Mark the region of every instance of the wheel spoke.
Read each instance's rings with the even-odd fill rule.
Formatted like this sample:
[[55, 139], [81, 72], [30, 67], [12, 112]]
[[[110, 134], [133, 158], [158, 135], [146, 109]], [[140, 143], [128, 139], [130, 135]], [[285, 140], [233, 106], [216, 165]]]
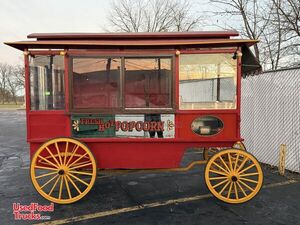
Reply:
[[57, 174], [57, 171], [53, 171], [55, 172], [46, 173], [35, 177], [35, 179], [39, 179], [40, 178], [49, 176], [55, 174]]
[[[92, 162], [90, 161], [86, 161], [84, 162], [77, 163], [71, 166], [74, 166], [72, 167], [78, 166], [84, 164]], [[70, 167], [70, 166], [69, 165], [69, 167]]]
[[59, 191], [59, 199], [61, 199], [62, 191], [62, 189], [64, 181], [63, 176], [61, 176], [61, 179]]
[[254, 190], [254, 189], [250, 187], [250, 186], [243, 182], [244, 181], [239, 180], [238, 182], [239, 182], [244, 186], [246, 187], [253, 192]]
[[72, 197], [71, 192], [69, 186], [68, 181], [66, 177], [67, 176], [64, 176], [64, 180], [66, 185], [67, 190], [70, 200]]
[[230, 198], [231, 190], [232, 190], [233, 182], [230, 182], [230, 186], [227, 194], [227, 198]]
[[92, 165], [92, 162], [88, 163], [80, 165], [70, 168], [71, 169], [76, 169], [84, 167], [91, 165]]
[[89, 184], [84, 181], [71, 173], [69, 173], [70, 176], [82, 183], [86, 185], [87, 186], [89, 186]]
[[57, 164], [57, 165], [61, 165], [60, 164], [57, 160], [56, 158], [47, 146], [45, 147], [48, 152]]
[[218, 163], [213, 162], [214, 165], [218, 167], [218, 168], [222, 170], [227, 174], [230, 173], [224, 169], [224, 168], [217, 164]]
[[233, 183], [234, 187], [234, 188], [236, 199], [240, 199], [239, 198], [237, 187], [236, 182]]
[[55, 144], [55, 148], [56, 148], [59, 159], [59, 160], [62, 166], [62, 164], [63, 164], [61, 156], [57, 142], [53, 143]]
[[69, 173], [73, 173], [77, 174], [86, 175], [93, 176], [93, 173], [89, 173], [80, 171], [74, 171], [70, 170]]
[[240, 190], [241, 190], [245, 197], [247, 196], [247, 195], [244, 190], [241, 186], [239, 182], [236, 182]]
[[229, 173], [230, 171], [230, 170], [226, 163], [223, 159], [222, 156], [219, 156], [219, 157], [221, 161], [225, 166], [228, 171]]
[[246, 171], [250, 169], [255, 166], [256, 166], [254, 163], [251, 165], [239, 172], [239, 174], [242, 174]]
[[82, 193], [78, 187], [70, 177], [69, 175], [66, 175], [67, 178], [72, 184], [75, 188], [80, 195]]
[[247, 161], [248, 159], [247, 155], [239, 167], [236, 172], [239, 173], [239, 172], [243, 167]]
[[56, 168], [58, 168], [58, 165], [56, 165], [47, 159], [43, 157], [40, 155], [37, 156], [51, 165]]
[[236, 171], [237, 166], [239, 158], [239, 153], [237, 153], [236, 161], [234, 167], [234, 171]]
[[227, 174], [220, 171], [210, 170], [208, 171], [213, 173], [222, 175], [227, 176]]
[[226, 154], [228, 155], [229, 165], [229, 166], [231, 170], [229, 171], [233, 171], [232, 162], [230, 153]]
[[241, 177], [254, 176], [259, 175], [259, 173], [257, 172], [255, 173], [242, 174], [238, 175]]
[[71, 155], [66, 164], [67, 167], [71, 161], [73, 157], [77, 151], [79, 147], [79, 145], [74, 145]]
[[221, 196], [222, 194], [226, 188], [230, 183], [230, 181], [227, 181], [227, 182], [220, 192], [219, 193]]
[[214, 189], [218, 187], [226, 182], [227, 182], [227, 180], [223, 180], [225, 181], [222, 181], [213, 186]]
[[57, 168], [48, 167], [40, 166], [35, 165], [34, 168], [48, 170], [57, 171]]
[[67, 151], [68, 149], [69, 143], [67, 140], [66, 145], [64, 159], [64, 165], [66, 165]]
[[80, 160], [87, 155], [89, 154], [87, 153], [86, 153], [82, 155], [77, 159], [69, 165], [68, 166], [68, 167], [72, 167], [72, 165], [74, 165], [76, 163]]
[[57, 175], [48, 180], [48, 181], [41, 186], [41, 190], [42, 189], [47, 185], [59, 175], [57, 173]]
[[209, 180], [217, 180], [226, 179], [228, 178], [224, 176], [220, 176], [218, 177], [210, 177]]
[[241, 177], [238, 179], [245, 181], [246, 181], [257, 184], [259, 182], [255, 180], [254, 180]]
[[58, 177], [54, 184], [52, 188], [48, 194], [48, 195], [52, 196], [51, 195], [57, 184], [61, 177], [62, 176], [58, 176]]

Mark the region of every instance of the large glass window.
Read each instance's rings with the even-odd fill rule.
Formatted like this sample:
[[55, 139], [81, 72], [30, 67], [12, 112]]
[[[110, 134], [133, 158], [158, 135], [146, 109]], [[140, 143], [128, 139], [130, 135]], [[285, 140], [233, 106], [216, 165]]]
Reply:
[[171, 58], [125, 58], [125, 108], [172, 108], [171, 99], [171, 90], [172, 66], [172, 62]]
[[108, 58], [92, 57], [86, 58], [80, 57], [82, 58], [73, 58], [72, 62], [73, 64], [73, 109], [89, 109], [93, 108], [95, 109], [116, 108], [120, 107], [120, 78], [121, 58]]
[[64, 101], [65, 97], [64, 90], [64, 61], [62, 56], [55, 55], [48, 56], [36, 55], [31, 57], [30, 58], [30, 66], [31, 98], [31, 110], [53, 110], [64, 109], [65, 105]]
[[236, 80], [237, 64], [236, 60], [232, 59], [232, 54], [182, 54], [180, 57], [179, 86], [179, 103], [180, 101], [179, 109], [231, 109], [236, 108]]

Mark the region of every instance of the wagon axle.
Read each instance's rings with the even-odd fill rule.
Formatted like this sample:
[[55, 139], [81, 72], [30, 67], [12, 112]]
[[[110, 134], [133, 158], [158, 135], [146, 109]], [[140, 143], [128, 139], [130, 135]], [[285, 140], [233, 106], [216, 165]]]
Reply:
[[236, 176], [232, 176], [231, 179], [234, 183], [235, 182], [238, 180]]
[[65, 173], [66, 172], [62, 169], [61, 168], [58, 172], [59, 175], [64, 175]]

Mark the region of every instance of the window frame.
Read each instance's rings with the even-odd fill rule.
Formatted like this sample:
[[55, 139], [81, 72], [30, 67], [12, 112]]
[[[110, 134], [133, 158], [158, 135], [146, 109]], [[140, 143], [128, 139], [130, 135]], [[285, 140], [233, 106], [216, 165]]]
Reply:
[[[52, 113], [65, 111], [67, 105], [66, 96], [67, 98], [66, 87], [67, 83], [66, 82], [66, 76], [68, 76], [68, 74], [66, 72], [65, 57], [61, 55], [60, 56], [60, 51], [48, 50], [50, 51], [30, 51], [30, 54], [27, 56], [25, 57], [28, 57], [28, 72], [27, 70], [28, 76], [28, 99], [29, 101], [28, 105], [29, 109], [28, 111], [32, 113], [39, 112], [46, 112], [50, 111]], [[31, 74], [31, 57], [35, 57], [37, 56], [42, 56], [47, 57], [54, 56], [52, 57], [58, 56], [62, 57], [63, 63], [62, 61], [63, 69], [63, 90], [64, 98], [63, 107], [59, 109], [32, 109], [32, 97], [31, 93], [33, 88], [31, 81], [32, 72]]]
[[[187, 112], [208, 111], [235, 111], [239, 109], [239, 67], [240, 67], [238, 59], [236, 59], [236, 72], [234, 78], [236, 83], [235, 86], [235, 98], [233, 103], [236, 105], [232, 108], [200, 108], [194, 109], [180, 108], [180, 99], [179, 101], [180, 95], [179, 96], [180, 90], [180, 84], [179, 86], [180, 80], [180, 56], [183, 55], [198, 55], [219, 54], [233, 54], [238, 50], [236, 49], [231, 48], [227, 49], [220, 49], [208, 50], [210, 49], [204, 50], [183, 50], [180, 55], [178, 59], [178, 82], [177, 86], [178, 90], [178, 97], [177, 95], [178, 101], [178, 110], [183, 112]], [[212, 101], [208, 103], [214, 104], [218, 102], [219, 101]]]
[[[137, 54], [129, 54], [131, 55], [123, 54], [86, 54], [82, 55], [78, 54], [73, 55], [69, 55], [68, 62], [68, 71], [69, 93], [69, 109], [70, 113], [74, 114], [79, 113], [111, 113], [115, 114], [120, 113], [126, 114], [139, 113], [174, 113], [176, 109], [175, 108], [175, 78], [176, 74], [175, 59], [175, 54]], [[89, 108], [75, 109], [73, 106], [73, 58], [117, 58], [121, 59], [120, 78], [119, 82], [120, 84], [119, 90], [120, 103], [120, 107], [116, 108]], [[125, 105], [125, 59], [140, 59], [163, 58], [169, 58], [171, 61], [171, 75], [169, 83], [170, 95], [170, 100], [171, 108], [126, 108]]]
[[119, 112], [119, 109], [123, 108], [122, 107], [122, 95], [121, 81], [119, 78], [119, 104], [121, 107], [111, 108], [82, 108], [78, 109], [74, 108], [73, 103], [74, 90], [73, 87], [73, 59], [76, 58], [90, 58], [101, 59], [116, 58], [120, 59], [121, 64], [120, 65], [120, 78], [122, 75], [122, 57], [116, 55], [116, 56], [112, 55], [114, 56], [90, 55], [82, 55], [84, 56], [78, 55], [73, 55], [75, 56], [70, 56], [68, 60], [68, 67], [69, 71], [68, 75], [69, 87], [69, 100], [70, 112], [80, 112], [78, 113], [85, 112], [105, 112], [105, 113], [113, 111], [115, 112]]

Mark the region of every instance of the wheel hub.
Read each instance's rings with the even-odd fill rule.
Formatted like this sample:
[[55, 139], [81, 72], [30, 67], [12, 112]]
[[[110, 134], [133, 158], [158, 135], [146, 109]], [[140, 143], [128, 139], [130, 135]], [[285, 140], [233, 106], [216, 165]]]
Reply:
[[232, 181], [235, 182], [238, 180], [236, 176], [234, 174], [231, 178]]
[[62, 169], [61, 168], [58, 172], [59, 175], [64, 175], [65, 171]]

